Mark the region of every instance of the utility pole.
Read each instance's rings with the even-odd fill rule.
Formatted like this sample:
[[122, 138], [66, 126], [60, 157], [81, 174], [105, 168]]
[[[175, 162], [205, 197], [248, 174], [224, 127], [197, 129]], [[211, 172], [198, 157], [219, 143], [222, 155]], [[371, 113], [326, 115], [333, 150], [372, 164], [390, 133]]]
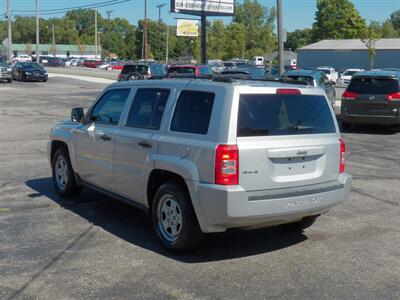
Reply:
[[97, 59], [98, 53], [98, 47], [97, 49], [98, 45], [97, 47], [98, 43], [97, 40], [98, 36], [97, 31], [97, 8], [95, 8], [95, 59]]
[[165, 60], [165, 64], [168, 64], [169, 48], [169, 27], [167, 24], [167, 28], [166, 43], [166, 47]]
[[110, 19], [110, 15], [115, 11], [113, 10], [108, 10], [110, 11], [106, 11], [107, 17], [108, 22]]
[[39, 0], [36, 0], [36, 62], [39, 63], [40, 61], [40, 57], [39, 46], [40, 42], [39, 38]]
[[8, 58], [7, 58], [9, 63], [12, 63], [12, 33], [11, 26], [12, 22], [11, 15], [11, 6], [10, 1], [12, 0], [8, 0], [7, 3], [7, 7], [8, 25]]
[[283, 30], [282, 11], [282, 0], [277, 0], [277, 21], [278, 41], [278, 48], [279, 68], [279, 75], [282, 76], [284, 72], [284, 61], [283, 57], [284, 53], [283, 36]]
[[54, 58], [56, 55], [56, 51], [55, 36], [55, 26], [53, 21], [52, 26], [52, 39], [53, 53]]
[[206, 42], [206, 24], [207, 26], [206, 20], [206, 16], [205, 12], [202, 12], [201, 17], [201, 62], [202, 64], [206, 64], [207, 59]]
[[148, 59], [147, 46], [147, 0], [145, 0], [144, 3], [144, 17], [143, 32], [144, 56], [145, 61], [149, 60]]
[[[167, 4], [163, 3], [165, 4], [161, 4], [157, 5], [158, 11], [159, 9], [159, 25], [158, 40], [161, 41], [161, 8], [165, 6]], [[159, 47], [159, 61], [161, 61], [162, 57], [161, 51], [162, 53], [162, 46], [160, 42]]]

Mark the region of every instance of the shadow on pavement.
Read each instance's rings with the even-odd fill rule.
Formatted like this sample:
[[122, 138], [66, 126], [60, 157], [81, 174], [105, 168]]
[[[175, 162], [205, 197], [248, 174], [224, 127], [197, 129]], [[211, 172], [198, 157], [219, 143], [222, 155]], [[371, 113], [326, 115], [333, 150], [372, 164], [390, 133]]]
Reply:
[[160, 246], [153, 231], [149, 216], [144, 212], [117, 200], [108, 197], [89, 189], [83, 189], [80, 195], [71, 199], [63, 199], [54, 192], [51, 177], [28, 180], [25, 184], [36, 192], [29, 195], [33, 197], [44, 195], [64, 208], [69, 210], [116, 236], [136, 245], [173, 259], [187, 263], [197, 263], [237, 258], [266, 253], [285, 248], [305, 241], [307, 237], [301, 233], [291, 233], [280, 230], [276, 227], [251, 230], [230, 230], [224, 233], [208, 234], [200, 246], [190, 252], [177, 255], [169, 252]]

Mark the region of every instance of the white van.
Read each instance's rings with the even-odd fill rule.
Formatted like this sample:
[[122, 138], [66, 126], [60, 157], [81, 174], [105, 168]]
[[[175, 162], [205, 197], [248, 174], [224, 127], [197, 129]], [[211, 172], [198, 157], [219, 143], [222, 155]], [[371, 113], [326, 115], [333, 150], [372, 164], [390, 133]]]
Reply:
[[263, 66], [264, 64], [264, 57], [260, 56], [255, 56], [254, 58], [253, 56], [253, 60], [252, 58], [251, 64], [258, 66]]

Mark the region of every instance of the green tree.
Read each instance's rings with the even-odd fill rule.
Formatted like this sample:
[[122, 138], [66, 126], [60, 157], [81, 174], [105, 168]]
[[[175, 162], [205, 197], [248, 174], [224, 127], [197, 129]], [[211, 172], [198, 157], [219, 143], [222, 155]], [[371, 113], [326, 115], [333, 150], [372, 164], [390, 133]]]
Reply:
[[375, 45], [376, 47], [376, 42], [380, 39], [381, 35], [379, 22], [372, 21], [366, 31], [363, 34], [361, 41], [364, 43], [368, 50], [368, 54], [370, 63], [370, 69], [373, 69], [375, 58], [376, 52]]
[[315, 22], [312, 27], [312, 37], [313, 41], [318, 41], [324, 39], [353, 39], [360, 38], [365, 32], [367, 27], [365, 21], [349, 0], [317, 0], [317, 9], [315, 18]]
[[397, 10], [390, 15], [390, 20], [393, 25], [393, 26], [398, 32], [400, 35], [400, 10]]
[[232, 23], [227, 25], [225, 29], [225, 41], [226, 45], [225, 56], [221, 57], [223, 60], [234, 58], [244, 58], [246, 36], [246, 32], [245, 27], [243, 23]]
[[384, 38], [399, 38], [400, 36], [400, 31], [396, 31], [396, 30], [391, 20], [386, 20], [381, 26], [381, 37]]
[[225, 56], [225, 49], [227, 45], [226, 46], [225, 39], [225, 27], [222, 21], [223, 20], [214, 20], [211, 25], [207, 32], [207, 55], [208, 59], [220, 59]]
[[289, 49], [289, 47], [292, 51], [296, 51], [297, 49], [307, 45], [311, 43], [312, 41], [312, 30], [309, 28], [308, 28], [301, 30], [299, 29], [292, 32], [288, 32], [287, 37], [287, 41], [285, 44], [285, 48]]

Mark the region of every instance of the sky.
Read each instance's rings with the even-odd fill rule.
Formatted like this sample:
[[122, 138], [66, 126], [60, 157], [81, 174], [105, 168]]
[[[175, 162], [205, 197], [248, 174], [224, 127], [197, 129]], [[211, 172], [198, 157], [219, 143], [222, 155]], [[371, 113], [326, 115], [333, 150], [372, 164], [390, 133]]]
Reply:
[[[282, 0], [283, 4], [283, 19], [284, 27], [289, 31], [310, 27], [314, 21], [316, 6], [316, 0]], [[382, 22], [389, 18], [391, 13], [396, 10], [400, 9], [400, 0], [352, 0], [352, 2], [358, 10], [363, 18], [369, 21], [374, 20]], [[129, 22], [136, 25], [139, 19], [142, 19], [144, 15], [144, 0], [132, 0], [127, 2], [101, 8], [99, 8], [99, 13], [106, 18], [106, 11], [113, 10], [111, 17], [122, 17], [128, 19]], [[163, 3], [167, 4], [161, 11], [163, 21], [171, 25], [175, 23], [175, 18], [182, 17], [191, 17], [187, 15], [172, 14], [168, 13], [170, 0], [147, 0], [148, 19], [158, 20], [158, 10], [156, 6]], [[39, 10], [62, 8], [103, 2], [107, 0], [39, 0]], [[11, 4], [12, 10], [35, 10], [35, 0], [11, 0]], [[260, 0], [261, 5], [271, 7], [276, 5], [276, 0]], [[7, 0], [0, 0], [0, 15], [6, 11], [6, 6]], [[232, 17], [221, 17], [225, 23], [229, 23]], [[47, 18], [57, 16], [62, 17], [63, 14], [51, 15], [42, 16]], [[235, 0], [240, 2], [243, 0]]]

